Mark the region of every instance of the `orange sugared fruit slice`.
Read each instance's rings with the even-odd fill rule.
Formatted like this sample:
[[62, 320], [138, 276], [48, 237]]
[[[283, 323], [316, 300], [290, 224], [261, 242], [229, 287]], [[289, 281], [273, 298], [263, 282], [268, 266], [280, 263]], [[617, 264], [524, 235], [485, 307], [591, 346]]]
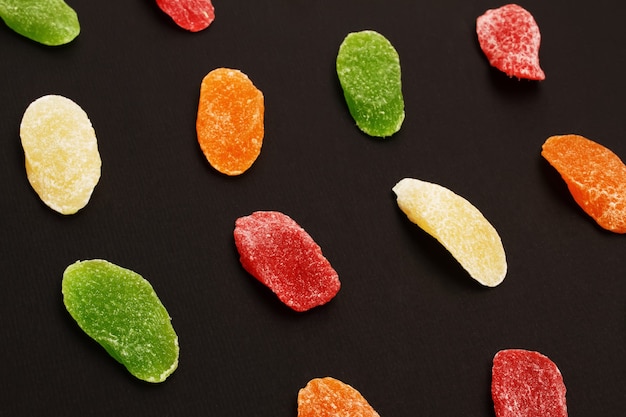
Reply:
[[299, 391], [298, 396], [298, 417], [349, 417], [353, 416], [366, 417], [379, 417], [379, 415], [359, 392], [351, 386], [331, 377], [312, 379], [306, 386]]
[[626, 233], [626, 166], [616, 154], [607, 148], [582, 136], [570, 134], [566, 135], [553, 136], [547, 139], [543, 145], [541, 154], [561, 175], [574, 199], [581, 208], [603, 228], [616, 233]]
[[225, 68], [218, 68], [206, 75], [201, 84], [200, 97], [196, 124], [197, 136], [201, 149], [209, 162], [217, 171], [230, 176], [239, 175], [248, 170], [260, 154], [264, 136], [264, 98], [262, 92], [254, 86], [248, 76], [238, 70]]

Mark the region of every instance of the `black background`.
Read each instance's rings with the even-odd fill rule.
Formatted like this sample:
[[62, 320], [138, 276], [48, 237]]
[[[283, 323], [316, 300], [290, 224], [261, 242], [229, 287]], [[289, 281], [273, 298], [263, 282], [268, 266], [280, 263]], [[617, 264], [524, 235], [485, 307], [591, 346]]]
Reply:
[[[494, 416], [490, 393], [492, 355], [502, 348], [539, 350], [556, 362], [564, 377], [570, 417], [625, 415], [626, 319], [625, 237], [601, 230], [573, 201], [559, 175], [540, 157], [541, 144], [551, 135], [579, 133], [625, 156], [626, 44], [621, 1], [527, 1], [520, 4], [534, 15], [542, 32], [541, 63], [547, 78], [542, 82], [517, 81], [489, 67], [475, 36], [475, 17], [504, 3], [459, 0], [215, 1], [216, 19], [208, 29], [192, 34], [178, 27], [150, 0], [133, 1], [70, 1], [81, 22], [81, 35], [63, 47], [45, 47], [0, 26], [0, 173], [1, 281], [0, 415], [131, 416], [143, 415], [296, 417], [297, 392], [313, 377], [332, 376], [356, 387], [382, 416]], [[61, 280], [65, 267], [77, 260], [102, 258], [140, 273], [152, 283], [171, 316], [181, 344], [180, 368], [162, 384], [152, 385], [137, 380], [78, 328], [62, 305]], [[19, 135], [20, 120], [29, 103], [46, 94], [63, 94], [86, 110], [97, 132], [103, 174], [87, 207], [65, 218], [43, 205], [27, 181]], [[235, 219], [257, 210], [278, 210], [292, 217], [312, 235], [339, 274], [343, 288], [332, 302], [303, 314], [293, 312], [240, 267], [232, 236]], [[443, 247], [407, 219], [397, 206], [391, 188], [404, 176], [439, 183], [472, 201], [498, 230], [506, 249], [509, 271], [502, 285], [489, 290], [472, 280]], [[216, 67], [236, 68], [246, 73], [265, 96], [265, 138], [261, 155], [249, 171], [235, 179], [219, 174], [205, 161], [195, 138], [195, 120], [201, 79]], [[400, 132], [388, 139], [373, 139], [361, 133], [349, 116], [334, 69], [337, 48], [349, 32], [372, 28], [386, 36], [400, 54], [407, 117]]]

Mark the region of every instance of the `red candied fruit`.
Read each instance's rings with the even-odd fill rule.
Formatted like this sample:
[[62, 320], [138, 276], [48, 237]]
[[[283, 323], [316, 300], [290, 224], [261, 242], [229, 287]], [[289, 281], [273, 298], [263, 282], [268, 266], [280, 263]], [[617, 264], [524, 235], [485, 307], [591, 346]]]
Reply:
[[484, 14], [478, 17], [476, 23], [476, 30], [480, 46], [491, 65], [511, 77], [515, 76], [519, 79], [544, 80], [546, 76], [539, 63], [539, 49], [541, 41], [541, 36], [539, 28], [534, 18], [527, 10], [516, 4], [509, 4], [499, 8], [487, 10]]
[[161, 10], [170, 16], [177, 25], [192, 32], [198, 32], [208, 27], [213, 21], [215, 17], [214, 8], [210, 0], [156, 0], [157, 4]]
[[496, 417], [567, 417], [566, 390], [561, 373], [555, 364], [546, 356], [538, 352], [519, 349], [500, 350], [493, 359], [491, 391]]
[[328, 302], [336, 295], [340, 288], [338, 275], [329, 262], [323, 255], [320, 247], [305, 230], [287, 215], [274, 211], [259, 211], [236, 220], [234, 234], [235, 243], [240, 256], [240, 262], [245, 270], [273, 291], [283, 303], [299, 313]]

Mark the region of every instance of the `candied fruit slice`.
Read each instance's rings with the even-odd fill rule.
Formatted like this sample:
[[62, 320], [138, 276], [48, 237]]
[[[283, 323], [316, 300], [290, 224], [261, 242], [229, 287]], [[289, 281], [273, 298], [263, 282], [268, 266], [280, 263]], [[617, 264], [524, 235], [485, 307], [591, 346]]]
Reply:
[[141, 380], [156, 383], [164, 381], [178, 367], [179, 351], [178, 338], [172, 326], [170, 317], [150, 283], [137, 273], [100, 259], [77, 262], [67, 267], [63, 275], [62, 287], [63, 299], [66, 309], [84, 332], [100, 344], [112, 357], [125, 366], [130, 373]]
[[372, 30], [348, 33], [340, 46], [336, 61], [336, 70], [349, 111], [359, 128], [368, 135], [376, 137], [388, 137], [399, 131], [405, 118], [404, 103], [401, 82], [401, 70], [399, 56], [392, 44], [382, 35]]
[[325, 304], [335, 297], [341, 286], [338, 275], [329, 262], [323, 255], [320, 247], [305, 230], [287, 215], [274, 211], [259, 211], [237, 219], [235, 223], [234, 238], [243, 268], [249, 273], [273, 291], [282, 302], [294, 310], [300, 312]]
[[73, 214], [87, 205], [101, 174], [101, 161], [94, 129], [87, 115], [79, 105], [67, 98], [57, 95], [47, 95], [36, 100], [27, 107], [22, 119], [20, 129], [21, 141], [25, 156], [25, 167], [29, 182], [44, 203], [54, 210], [62, 214]]
[[262, 92], [253, 85], [248, 76], [236, 69], [218, 68], [206, 75], [201, 84], [200, 96], [196, 126], [198, 141], [202, 151], [209, 162], [217, 171], [230, 176], [239, 175], [248, 170], [260, 154], [264, 135], [264, 98]]
[[582, 136], [573, 134], [552, 136], [543, 143], [541, 155], [560, 173], [576, 203], [604, 229], [621, 234], [626, 233], [626, 167], [622, 161], [617, 155], [607, 148]]
[[57, 46], [69, 43], [80, 34], [80, 25], [76, 12], [62, 0], [0, 0], [0, 16], [8, 27], [23, 36], [40, 43], [51, 46]]
[[480, 46], [491, 65], [511, 77], [515, 76], [519, 79], [544, 80], [546, 76], [539, 63], [539, 51], [541, 40], [540, 30], [534, 18], [527, 10], [516, 4], [508, 4], [499, 8], [487, 10], [484, 14], [478, 17], [476, 23], [476, 30]]
[[567, 417], [566, 396], [566, 390], [561, 373], [555, 364], [546, 356], [538, 352], [519, 349], [500, 350], [494, 357], [492, 371], [492, 383], [491, 388], [496, 417]]
[[470, 276], [483, 285], [490, 287], [498, 286], [504, 279], [507, 271], [507, 264], [504, 249], [500, 238], [494, 227], [489, 223], [478, 209], [465, 199], [446, 188], [439, 185], [411, 178], [404, 178], [392, 188], [397, 197], [397, 204], [410, 220], [439, 241], [468, 272]]
[[197, 32], [207, 28], [213, 21], [215, 17], [214, 8], [210, 0], [156, 0], [158, 7], [164, 12], [171, 17], [174, 22], [180, 27], [193, 32]]
[[331, 377], [311, 379], [305, 387], [299, 390], [297, 402], [298, 410], [298, 417], [379, 417], [379, 415], [359, 392], [351, 386]]

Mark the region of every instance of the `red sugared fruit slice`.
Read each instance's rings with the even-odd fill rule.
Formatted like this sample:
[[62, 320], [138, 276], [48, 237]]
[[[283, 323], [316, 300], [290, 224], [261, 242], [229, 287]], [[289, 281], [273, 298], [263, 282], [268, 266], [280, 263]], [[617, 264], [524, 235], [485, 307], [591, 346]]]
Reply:
[[566, 396], [566, 390], [561, 373], [555, 364], [548, 358], [542, 354], [537, 352], [519, 349], [500, 350], [495, 356], [493, 360], [491, 388], [496, 417], [567, 417]]
[[561, 135], [548, 138], [543, 145], [541, 154], [561, 175], [574, 199], [581, 208], [603, 228], [616, 233], [626, 233], [626, 166], [618, 156], [607, 148], [582, 136], [576, 135]]
[[171, 17], [177, 25], [192, 32], [198, 32], [208, 27], [213, 21], [215, 17], [214, 8], [210, 0], [155, 0], [160, 9]]
[[509, 4], [499, 8], [487, 10], [484, 14], [478, 17], [476, 23], [476, 30], [480, 46], [492, 66], [512, 77], [534, 80], [545, 80], [545, 75], [539, 64], [539, 50], [541, 39], [540, 30], [534, 18], [527, 10], [516, 4]]
[[235, 242], [243, 268], [275, 293], [282, 302], [294, 310], [301, 312], [326, 303], [336, 295], [340, 288], [338, 275], [329, 262], [323, 255], [321, 249], [308, 233], [286, 214], [273, 211], [259, 211], [236, 220], [234, 234]]

